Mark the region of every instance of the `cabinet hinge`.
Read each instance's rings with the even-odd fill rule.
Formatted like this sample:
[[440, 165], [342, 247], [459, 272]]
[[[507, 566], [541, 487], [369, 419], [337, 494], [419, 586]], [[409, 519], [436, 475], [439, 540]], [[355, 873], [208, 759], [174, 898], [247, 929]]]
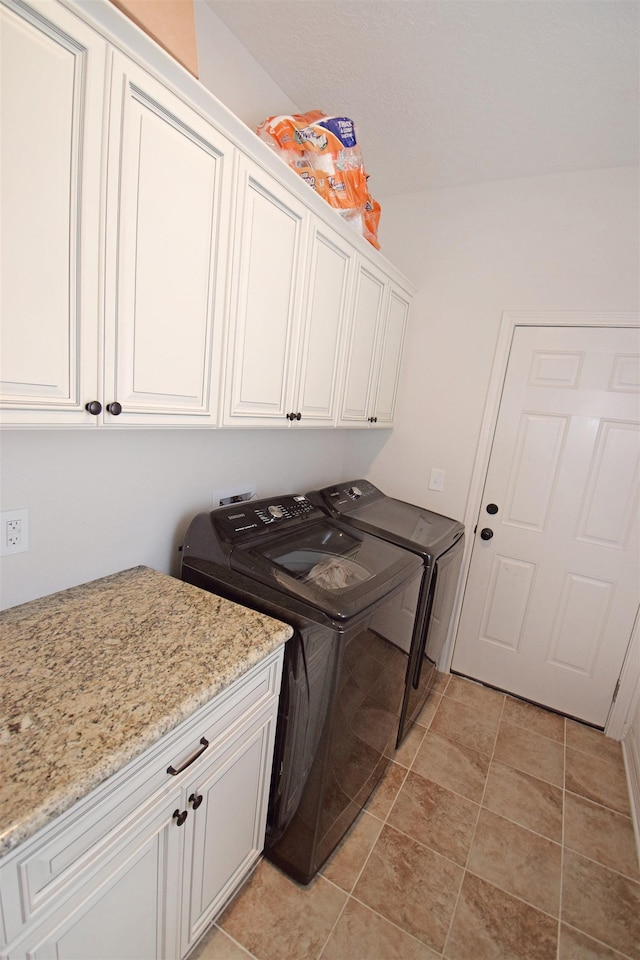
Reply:
[[612, 699], [612, 703], [616, 701], [619, 692], [620, 686], [620, 679], [618, 679], [618, 680], [615, 687]]

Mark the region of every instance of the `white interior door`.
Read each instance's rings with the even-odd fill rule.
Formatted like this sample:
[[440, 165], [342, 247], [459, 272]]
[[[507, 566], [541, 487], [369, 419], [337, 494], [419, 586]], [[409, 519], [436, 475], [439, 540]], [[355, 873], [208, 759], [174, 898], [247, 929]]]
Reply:
[[516, 328], [511, 349], [451, 669], [601, 727], [605, 725], [639, 605], [638, 497], [640, 472], [640, 349], [637, 329], [569, 327]]

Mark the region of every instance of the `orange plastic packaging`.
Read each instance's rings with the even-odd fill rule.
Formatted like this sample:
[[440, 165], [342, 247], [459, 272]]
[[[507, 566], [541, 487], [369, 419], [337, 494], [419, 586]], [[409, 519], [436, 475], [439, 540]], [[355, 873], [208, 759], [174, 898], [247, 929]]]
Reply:
[[277, 116], [268, 118], [257, 128], [258, 135], [267, 143], [332, 206], [378, 249], [377, 232], [380, 215], [380, 206], [369, 194], [366, 174], [360, 149], [357, 143], [353, 121], [346, 117], [330, 117], [317, 109], [302, 115]]

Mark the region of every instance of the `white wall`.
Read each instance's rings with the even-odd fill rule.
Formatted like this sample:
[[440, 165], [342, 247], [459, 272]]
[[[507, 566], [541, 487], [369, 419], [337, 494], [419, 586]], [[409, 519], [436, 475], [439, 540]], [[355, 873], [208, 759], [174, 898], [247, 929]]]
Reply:
[[0, 467], [1, 510], [29, 508], [30, 552], [0, 558], [0, 606], [4, 608], [141, 563], [165, 572], [178, 573], [178, 549], [190, 518], [198, 511], [212, 509], [212, 492], [246, 482], [257, 482], [257, 496], [306, 491], [319, 482], [327, 484], [342, 476], [345, 434], [340, 431], [292, 429], [283, 431], [147, 430], [91, 430], [3, 431]]
[[[394, 197], [382, 201], [381, 238], [385, 255], [421, 287], [412, 307], [396, 426], [387, 443], [375, 435], [354, 437], [345, 462], [346, 474], [365, 475], [387, 492], [457, 518], [463, 519], [501, 315], [505, 311], [531, 310], [606, 311], [639, 309], [638, 169], [622, 168], [489, 183]], [[429, 472], [434, 465], [447, 471], [443, 493], [427, 491]]]
[[255, 59], [237, 38], [203, 0], [194, 0], [198, 57], [199, 79], [206, 87], [248, 126], [253, 130], [267, 117], [301, 112], [296, 106]]

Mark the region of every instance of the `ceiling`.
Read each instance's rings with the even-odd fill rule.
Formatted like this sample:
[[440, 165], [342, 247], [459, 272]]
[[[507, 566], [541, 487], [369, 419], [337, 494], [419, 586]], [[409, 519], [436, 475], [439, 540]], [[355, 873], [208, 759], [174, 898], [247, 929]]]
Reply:
[[635, 0], [207, 0], [208, 4], [301, 111], [317, 109], [354, 119], [372, 194], [379, 197], [434, 188], [533, 175], [638, 164], [639, 135], [639, 34], [640, 4]]

